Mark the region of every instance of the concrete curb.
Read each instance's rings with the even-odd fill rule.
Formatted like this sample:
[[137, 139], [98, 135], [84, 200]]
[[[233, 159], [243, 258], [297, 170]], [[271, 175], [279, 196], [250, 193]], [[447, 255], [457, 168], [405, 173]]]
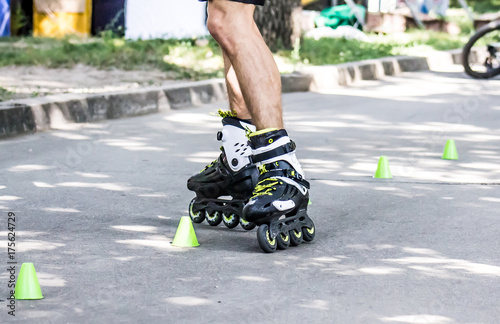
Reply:
[[0, 102], [0, 138], [25, 133], [30, 133], [59, 127], [66, 123], [81, 123], [135, 116], [164, 111], [171, 109], [179, 109], [223, 100], [225, 97], [224, 80], [220, 79], [206, 81], [185, 83], [166, 87], [153, 87], [130, 91], [114, 92], [95, 94], [66, 94], [19, 100], [15, 102]]
[[392, 57], [348, 63], [336, 65], [318, 66], [306, 67], [298, 71], [301, 74], [310, 78], [311, 82], [307, 91], [314, 91], [322, 89], [327, 89], [340, 86], [347, 86], [361, 80], [374, 80], [383, 78], [385, 76], [393, 76], [398, 75], [403, 72], [411, 72], [429, 70], [429, 65], [426, 57]]
[[[127, 91], [92, 94], [66, 94], [20, 100], [0, 103], [0, 138], [5, 137], [57, 128], [66, 123], [82, 123], [136, 116], [164, 111], [171, 109], [178, 109], [221, 101], [225, 99], [225, 83], [223, 79], [215, 79], [207, 81], [191, 82], [162, 87], [153, 87]], [[403, 72], [412, 72], [428, 70], [434, 66], [457, 63], [460, 58], [459, 51], [451, 51], [438, 53], [430, 57], [392, 57], [335, 65], [306, 67], [294, 73], [282, 75], [282, 88], [284, 93], [295, 92], [304, 92], [349, 85], [361, 80], [374, 80], [389, 76], [397, 75]]]

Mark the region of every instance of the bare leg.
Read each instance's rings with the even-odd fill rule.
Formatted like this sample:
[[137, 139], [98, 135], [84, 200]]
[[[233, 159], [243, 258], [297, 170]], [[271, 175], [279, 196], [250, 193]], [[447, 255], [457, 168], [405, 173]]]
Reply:
[[231, 111], [237, 114], [238, 118], [245, 119], [251, 119], [251, 116], [244, 99], [242, 93], [239, 82], [231, 62], [226, 54], [223, 51], [225, 73], [226, 83], [228, 94], [230, 107]]
[[[295, 146], [283, 128], [280, 74], [269, 49], [265, 43], [253, 19], [255, 6], [227, 0], [209, 0], [208, 9], [208, 27], [212, 35], [222, 48], [233, 69], [240, 87], [242, 96], [252, 118], [253, 123], [260, 132], [254, 132], [248, 136], [252, 155], [250, 167], [258, 166], [260, 175], [258, 184], [254, 188], [252, 196], [243, 209], [242, 219], [259, 224], [258, 237], [260, 246], [267, 252], [274, 252], [280, 243], [282, 248], [286, 248], [285, 243], [273, 238], [285, 239], [277, 233], [270, 233], [269, 229], [286, 222], [289, 216], [299, 216], [290, 223], [293, 227], [288, 236], [288, 244], [299, 245], [303, 238], [310, 242], [314, 237], [314, 225], [306, 213], [309, 197], [309, 183], [305, 180], [303, 171], [295, 155]], [[237, 98], [232, 77], [230, 66], [226, 73], [230, 98]], [[240, 109], [241, 105], [233, 101], [234, 109]]]
[[[283, 129], [281, 94], [281, 81], [279, 72], [271, 52], [265, 43], [253, 19], [253, 13], [256, 6], [224, 0], [210, 0], [208, 7], [208, 26], [212, 35], [222, 48], [228, 59], [231, 63], [240, 86], [241, 92], [253, 122], [259, 130], [270, 128]], [[235, 84], [231, 80], [231, 69], [227, 72], [229, 84]], [[240, 109], [242, 105], [235, 105], [235, 109]], [[235, 87], [229, 87], [231, 91], [235, 91]], [[234, 93], [236, 99], [238, 94]]]

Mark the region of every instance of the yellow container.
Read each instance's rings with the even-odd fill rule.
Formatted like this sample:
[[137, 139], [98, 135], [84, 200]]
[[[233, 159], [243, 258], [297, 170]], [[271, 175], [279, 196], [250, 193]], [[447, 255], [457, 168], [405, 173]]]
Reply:
[[61, 37], [65, 35], [76, 35], [85, 37], [90, 35], [91, 26], [92, 4], [92, 0], [34, 0], [33, 21], [34, 36], [39, 37]]
[[303, 0], [301, 1], [303, 6], [305, 6], [317, 1], [318, 0]]

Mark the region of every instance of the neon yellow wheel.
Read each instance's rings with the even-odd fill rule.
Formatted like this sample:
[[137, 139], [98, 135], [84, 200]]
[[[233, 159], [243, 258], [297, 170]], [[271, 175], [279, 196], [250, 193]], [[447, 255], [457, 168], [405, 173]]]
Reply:
[[287, 249], [290, 245], [290, 235], [287, 233], [280, 233], [277, 237], [277, 248], [283, 250]]
[[189, 213], [190, 217], [194, 223], [202, 223], [205, 219], [205, 211], [203, 210], [201, 210], [195, 213], [193, 210], [193, 208], [196, 198], [193, 198], [189, 205]]
[[206, 219], [210, 226], [218, 226], [222, 221], [222, 215], [220, 212], [216, 211], [212, 212], [214, 213], [206, 213]]
[[228, 214], [223, 213], [222, 215], [223, 223], [224, 223], [226, 227], [231, 229], [234, 228], [238, 225], [240, 221], [240, 217], [237, 215], [233, 213], [226, 215]]
[[300, 230], [291, 230], [289, 233], [290, 239], [290, 243], [292, 246], [296, 246], [300, 245], [303, 241], [303, 235], [302, 230], [298, 229]]
[[307, 227], [302, 228], [303, 237], [304, 241], [309, 242], [313, 241], [316, 233], [314, 223], [313, 224], [311, 219], [312, 226], [311, 228]]
[[272, 253], [276, 251], [277, 247], [277, 238], [272, 238], [270, 234], [269, 227], [267, 224], [260, 225], [257, 231], [257, 237], [259, 245], [264, 251], [268, 253]]
[[252, 222], [249, 222], [245, 220], [242, 218], [240, 218], [240, 224], [242, 228], [248, 231], [249, 231], [255, 228], [256, 226], [256, 224]]

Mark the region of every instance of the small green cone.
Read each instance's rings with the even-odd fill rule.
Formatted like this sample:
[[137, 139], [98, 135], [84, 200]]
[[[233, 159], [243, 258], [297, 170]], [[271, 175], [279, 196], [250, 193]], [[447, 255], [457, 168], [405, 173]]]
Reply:
[[385, 156], [381, 156], [379, 160], [378, 165], [374, 178], [383, 179], [389, 179], [393, 178], [389, 167], [389, 163], [387, 157]]
[[446, 144], [442, 158], [442, 159], [451, 160], [458, 160], [458, 154], [454, 140], [448, 140]]
[[33, 263], [23, 263], [20, 270], [16, 283], [15, 288], [15, 293], [14, 297], [18, 300], [33, 300], [42, 299], [43, 297], [36, 273], [35, 268]]
[[175, 236], [171, 246], [182, 247], [194, 247], [199, 246], [191, 219], [189, 216], [182, 216]]

